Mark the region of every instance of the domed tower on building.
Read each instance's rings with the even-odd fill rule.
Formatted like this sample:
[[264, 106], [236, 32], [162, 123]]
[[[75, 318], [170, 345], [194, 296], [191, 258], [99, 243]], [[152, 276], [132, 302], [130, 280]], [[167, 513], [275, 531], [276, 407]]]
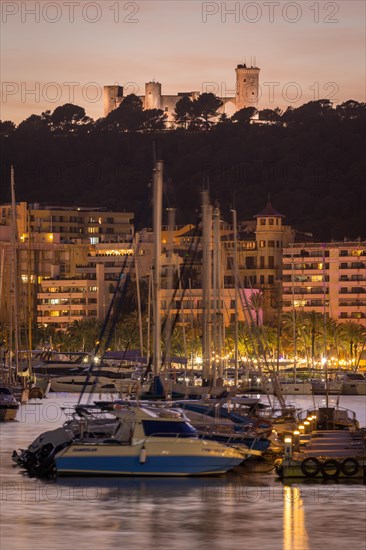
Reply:
[[119, 107], [123, 100], [124, 99], [123, 94], [123, 87], [118, 85], [109, 85], [103, 87], [103, 99], [104, 117], [106, 117], [110, 112]]
[[253, 66], [248, 67], [245, 63], [237, 65], [236, 72], [236, 92], [235, 103], [237, 111], [247, 107], [253, 107], [257, 108], [259, 96], [259, 78], [260, 68]]
[[144, 109], [161, 109], [162, 88], [161, 83], [157, 82], [149, 82], [145, 84], [145, 92]]

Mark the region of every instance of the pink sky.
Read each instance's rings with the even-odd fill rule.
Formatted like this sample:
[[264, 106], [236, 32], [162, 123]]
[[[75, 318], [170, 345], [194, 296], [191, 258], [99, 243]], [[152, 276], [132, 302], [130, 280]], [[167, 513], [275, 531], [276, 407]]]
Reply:
[[[123, 86], [130, 82], [143, 95], [145, 82], [155, 79], [163, 84], [163, 93], [174, 94], [179, 91], [204, 90], [206, 83], [216, 83], [217, 95], [232, 95], [235, 85], [235, 66], [254, 57], [261, 70], [260, 79], [262, 94], [259, 108], [296, 106], [319, 97], [330, 97], [335, 103], [351, 99], [365, 102], [365, 3], [361, 1], [347, 1], [247, 2], [202, 2], [198, 0], [164, 1], [127, 1], [105, 0], [97, 2], [75, 1], [8, 2], [3, 0], [1, 4], [1, 40], [2, 120], [10, 119], [17, 123], [29, 116], [71, 101], [84, 106], [88, 115], [96, 119], [103, 115], [101, 92], [103, 85], [117, 82]], [[269, 95], [270, 83], [275, 83], [273, 102]]]

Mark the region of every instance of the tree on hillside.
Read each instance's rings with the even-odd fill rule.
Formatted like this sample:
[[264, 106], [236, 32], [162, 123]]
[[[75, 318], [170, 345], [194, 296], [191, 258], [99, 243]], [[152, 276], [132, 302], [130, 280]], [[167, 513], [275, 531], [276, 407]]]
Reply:
[[253, 116], [257, 114], [257, 109], [253, 107], [246, 107], [238, 111], [232, 116], [232, 120], [240, 125], [249, 125], [251, 120]]
[[63, 133], [73, 133], [81, 126], [92, 123], [92, 119], [86, 115], [85, 109], [77, 105], [68, 103], [61, 106], [57, 107], [51, 115], [49, 119], [52, 131], [59, 131]]
[[232, 120], [227, 113], [222, 113], [219, 117], [218, 124], [223, 125], [227, 125], [232, 123]]
[[178, 126], [187, 129], [192, 117], [193, 103], [191, 99], [187, 96], [183, 96], [176, 104], [174, 114], [173, 114], [175, 122]]
[[260, 111], [259, 112], [259, 120], [267, 121], [270, 122], [275, 123], [279, 123], [281, 120], [282, 113], [281, 109], [277, 108], [275, 109], [264, 109]]
[[5, 137], [7, 137], [15, 132], [16, 126], [12, 121], [1, 121], [0, 119], [0, 136]]
[[365, 119], [366, 115], [366, 103], [361, 103], [354, 100], [349, 100], [337, 106], [336, 109], [337, 114], [340, 116], [341, 120]]
[[191, 125], [192, 129], [198, 129], [209, 130], [213, 123], [213, 119], [218, 117], [218, 113], [217, 112], [223, 104], [221, 100], [216, 96], [212, 93], [203, 93], [194, 100], [192, 104], [192, 116]]
[[107, 129], [114, 129], [123, 132], [136, 132], [142, 129], [145, 119], [142, 102], [141, 99], [134, 94], [129, 94], [117, 108], [110, 112], [105, 119], [103, 127]]
[[50, 128], [50, 111], [46, 111], [39, 115], [32, 115], [20, 123], [16, 131], [17, 135], [29, 136], [31, 139], [36, 134], [47, 132], [49, 132]]
[[327, 99], [321, 99], [316, 101], [311, 101], [300, 106], [301, 107], [295, 108], [289, 107], [282, 116], [282, 121], [288, 124], [312, 124], [324, 120], [336, 119], [336, 110], [334, 109], [331, 101]]
[[144, 120], [142, 126], [142, 130], [151, 132], [155, 131], [164, 130], [166, 126], [167, 115], [160, 109], [148, 109], [143, 112], [144, 116]]

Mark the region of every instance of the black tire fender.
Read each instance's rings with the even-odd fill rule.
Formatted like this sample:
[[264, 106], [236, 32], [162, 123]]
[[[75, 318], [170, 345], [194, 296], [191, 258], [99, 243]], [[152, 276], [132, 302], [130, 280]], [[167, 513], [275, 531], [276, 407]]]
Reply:
[[[328, 459], [321, 464], [321, 470], [322, 476], [326, 479], [337, 479], [341, 470], [341, 465], [337, 460], [333, 459]], [[334, 468], [334, 472], [330, 474], [327, 470], [328, 467]]]
[[301, 470], [305, 477], [311, 478], [316, 477], [321, 470], [321, 464], [319, 460], [317, 458], [313, 457], [307, 457], [302, 461], [301, 466]]
[[344, 460], [341, 465], [341, 471], [345, 477], [352, 477], [356, 475], [359, 471], [360, 467], [358, 461], [351, 457], [349, 457]]

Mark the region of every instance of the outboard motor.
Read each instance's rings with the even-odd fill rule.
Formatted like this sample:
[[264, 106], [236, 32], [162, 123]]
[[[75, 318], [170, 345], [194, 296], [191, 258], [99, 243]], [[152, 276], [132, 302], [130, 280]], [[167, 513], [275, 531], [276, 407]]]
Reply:
[[54, 430], [43, 433], [35, 439], [31, 445], [25, 450], [13, 451], [12, 458], [14, 462], [21, 467], [27, 470], [31, 476], [42, 477], [47, 477], [52, 473], [54, 466], [54, 458], [56, 454], [71, 443], [73, 438], [72, 434], [63, 428], [59, 428]]

